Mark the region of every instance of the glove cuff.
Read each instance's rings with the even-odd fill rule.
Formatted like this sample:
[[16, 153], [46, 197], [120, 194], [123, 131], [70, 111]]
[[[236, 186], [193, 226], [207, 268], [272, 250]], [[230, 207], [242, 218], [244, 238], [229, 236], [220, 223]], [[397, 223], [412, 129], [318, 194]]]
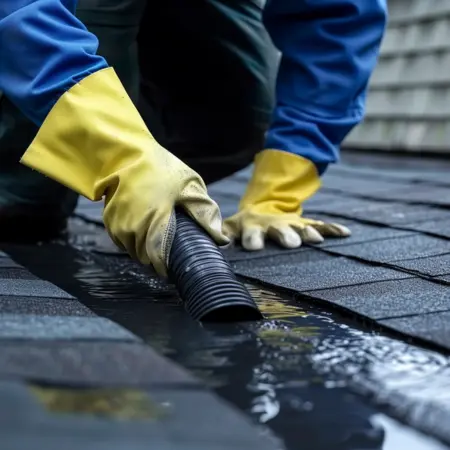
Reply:
[[271, 203], [276, 208], [288, 213], [301, 213], [301, 205], [321, 187], [321, 181], [316, 166], [310, 161], [298, 155], [274, 149], [266, 149], [255, 156], [253, 175], [240, 204], [240, 210], [252, 205], [264, 203]]
[[143, 156], [144, 149], [149, 149], [149, 141], [155, 141], [112, 68], [106, 68], [89, 75], [62, 95], [50, 111], [35, 138], [21, 159], [22, 163], [38, 171], [84, 196], [92, 200], [100, 200], [108, 187], [105, 180], [122, 167], [137, 163]]

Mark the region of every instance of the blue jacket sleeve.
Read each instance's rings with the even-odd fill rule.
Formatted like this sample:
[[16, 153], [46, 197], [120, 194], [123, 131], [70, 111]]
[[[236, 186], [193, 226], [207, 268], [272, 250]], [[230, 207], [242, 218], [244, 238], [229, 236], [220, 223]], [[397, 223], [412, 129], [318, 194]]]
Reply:
[[324, 172], [328, 164], [338, 160], [340, 144], [353, 127], [363, 119], [367, 84], [376, 64], [381, 40], [384, 33], [387, 13], [386, 0], [268, 0], [264, 14], [264, 21], [274, 43], [282, 53], [276, 87], [277, 101], [265, 148], [281, 150], [300, 155], [314, 162], [320, 173]]
[[25, 114], [37, 125], [41, 125], [46, 116], [61, 95], [85, 77], [108, 66], [104, 59], [96, 55], [98, 41], [73, 14], [76, 6], [76, 0], [1, 0], [0, 11], [0, 90]]

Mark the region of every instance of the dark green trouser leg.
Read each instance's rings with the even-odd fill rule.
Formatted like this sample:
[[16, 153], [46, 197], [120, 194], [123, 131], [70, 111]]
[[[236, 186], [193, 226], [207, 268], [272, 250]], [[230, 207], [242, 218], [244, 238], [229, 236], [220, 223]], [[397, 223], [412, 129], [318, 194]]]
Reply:
[[33, 242], [50, 239], [59, 235], [66, 228], [66, 219], [75, 209], [78, 197], [75, 193], [38, 173], [22, 165], [18, 162], [36, 134], [38, 128], [25, 117], [3, 96], [0, 100], [0, 242], [8, 241]]
[[109, 65], [113, 67], [133, 101], [137, 103], [139, 96], [139, 74], [137, 40], [140, 24], [147, 0], [79, 0], [77, 10], [77, 16], [99, 40], [98, 54], [106, 58]]
[[207, 183], [216, 181], [248, 165], [253, 159], [255, 153], [263, 148], [265, 132], [269, 124], [274, 100], [274, 87], [277, 68], [277, 56], [262, 22], [262, 3], [257, 0], [169, 0], [159, 1], [149, 0], [138, 39], [140, 66], [142, 80], [140, 109], [147, 123], [158, 141], [201, 174]]
[[274, 87], [277, 63], [277, 56], [262, 23], [262, 4], [255, 0], [164, 0], [80, 0], [77, 15], [100, 40], [99, 53], [113, 66], [131, 97], [137, 104], [149, 128], [159, 142], [200, 173], [207, 183], [220, 179], [244, 167], [252, 161], [254, 155], [263, 145], [265, 132], [269, 124], [274, 100]]
[[12, 206], [15, 210], [28, 210], [30, 215], [44, 215], [48, 217], [52, 216], [56, 219], [67, 217], [74, 210], [77, 200], [76, 194], [46, 177], [22, 165], [18, 161], [33, 139], [37, 132], [37, 127], [31, 122], [7, 99], [2, 97], [0, 101], [0, 221], [4, 211], [10, 211]]

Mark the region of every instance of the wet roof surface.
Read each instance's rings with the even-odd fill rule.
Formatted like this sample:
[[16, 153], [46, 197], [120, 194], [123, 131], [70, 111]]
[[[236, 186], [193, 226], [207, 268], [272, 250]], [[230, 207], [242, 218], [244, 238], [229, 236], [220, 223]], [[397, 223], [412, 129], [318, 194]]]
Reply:
[[[236, 272], [268, 288], [250, 288], [267, 319], [257, 324], [201, 326], [187, 317], [172, 288], [115, 250], [100, 227], [73, 220], [71, 245], [60, 243], [35, 247], [4, 245], [0, 260], [0, 410], [0, 445], [2, 449], [61, 448], [110, 449], [152, 449], [299, 448], [302, 435], [308, 450], [323, 449], [437, 450], [447, 448], [391, 421], [386, 413], [450, 444], [449, 422], [450, 418], [450, 365], [447, 355], [450, 348], [450, 242], [448, 225], [450, 221], [450, 163], [402, 159], [401, 169], [390, 156], [365, 158], [356, 154], [325, 176], [324, 189], [306, 207], [315, 216], [340, 220], [355, 231], [348, 240], [329, 240], [319, 246], [287, 251], [270, 245], [263, 253], [249, 253], [236, 248], [225, 252]], [[249, 174], [247, 170], [210, 188], [226, 215], [234, 211]], [[99, 206], [82, 201], [77, 214], [94, 223], [101, 218]], [[414, 343], [429, 345], [426, 350], [404, 342], [405, 336], [417, 339]], [[280, 287], [290, 291], [285, 296], [273, 291]]]
[[[324, 187], [305, 207], [306, 213], [314, 217], [341, 222], [353, 229], [353, 234], [349, 239], [328, 240], [314, 248], [285, 252], [275, 249], [269, 250], [264, 258], [237, 249], [230, 251], [229, 257], [238, 273], [278, 286], [292, 289], [309, 297], [342, 307], [367, 317], [378, 320], [398, 331], [450, 348], [449, 329], [446, 318], [450, 309], [450, 257], [450, 162], [411, 158], [375, 155], [371, 157], [351, 154], [343, 164], [332, 168], [324, 178]], [[234, 212], [236, 201], [227, 197], [227, 180], [212, 186], [211, 192], [226, 212]], [[229, 185], [242, 192], [250, 172], [247, 168]], [[412, 315], [412, 321], [422, 326], [408, 327], [402, 321], [389, 319]], [[436, 320], [430, 321], [418, 316], [431, 313]], [[399, 195], [400, 191], [408, 195]]]
[[[328, 239], [323, 244], [287, 251], [270, 244], [264, 252], [246, 252], [237, 247], [224, 252], [237, 273], [272, 285], [291, 289], [315, 299], [339, 306], [373, 319], [382, 320], [390, 326], [404, 332], [406, 328], [397, 321], [388, 321], [393, 318], [431, 313], [445, 317], [450, 308], [450, 204], [450, 161], [387, 155], [362, 155], [351, 153], [344, 155], [344, 162], [330, 169], [325, 176], [323, 189], [305, 204], [306, 214], [316, 218], [340, 222], [350, 227], [354, 233], [347, 239]], [[225, 216], [235, 213], [239, 197], [243, 193], [251, 172], [248, 168], [227, 179], [209, 186], [210, 193], [218, 202]], [[411, 335], [450, 348], [446, 320], [437, 320], [435, 326], [423, 332], [423, 327], [408, 330]], [[97, 205], [81, 202], [79, 215], [94, 221], [101, 221], [101, 211]], [[98, 244], [98, 250], [107, 253], [117, 252], [108, 240]]]

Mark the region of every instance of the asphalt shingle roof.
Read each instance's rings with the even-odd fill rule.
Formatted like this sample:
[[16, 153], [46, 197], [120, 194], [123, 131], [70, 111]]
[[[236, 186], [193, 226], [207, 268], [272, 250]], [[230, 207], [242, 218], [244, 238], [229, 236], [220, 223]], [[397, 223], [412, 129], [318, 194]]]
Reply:
[[[81, 199], [77, 213], [85, 222], [72, 222], [73, 243], [82, 253], [67, 245], [35, 249], [5, 244], [0, 255], [0, 443], [1, 449], [60, 448], [63, 435], [66, 448], [126, 448], [147, 448], [148, 438], [159, 449], [196, 449], [221, 450], [229, 447], [229, 430], [233, 430], [233, 449], [274, 448], [273, 441], [261, 437], [247, 419], [206, 390], [190, 373], [159, 354], [123, 324], [131, 313], [127, 305], [137, 297], [133, 312], [143, 327], [157, 320], [158, 307], [172, 308], [181, 338], [190, 328], [190, 322], [179, 316], [179, 304], [171, 288], [158, 280], [146, 269], [120, 262], [126, 260], [98, 227], [87, 226], [85, 221], [101, 224], [101, 206]], [[412, 163], [397, 171], [390, 167], [390, 156], [377, 157], [374, 167], [364, 166], [359, 155], [356, 160], [331, 169], [323, 190], [307, 203], [306, 214], [326, 220], [340, 221], [354, 230], [349, 239], [330, 239], [319, 245], [288, 251], [271, 244], [262, 252], [246, 252], [237, 247], [224, 251], [236, 273], [254, 280], [296, 292], [300, 298], [321, 305], [341, 309], [403, 334], [450, 350], [449, 318], [450, 314], [450, 163], [445, 177], [441, 163], [420, 170]], [[51, 395], [69, 400], [71, 389], [134, 389], [145, 399], [161, 408], [168, 403], [175, 404], [176, 416], [166, 422], [158, 420], [152, 425], [131, 422], [119, 425], [70, 413], [64, 418], [54, 415], [44, 401], [51, 394], [29, 388], [29, 384], [60, 385], [63, 392], [54, 391]], [[210, 193], [218, 201], [225, 216], [234, 212], [252, 169], [247, 169], [210, 187]], [[117, 277], [106, 276], [98, 266], [80, 261], [83, 251], [114, 255]], [[122, 273], [130, 274], [140, 282], [128, 289], [122, 279]], [[10, 414], [12, 404], [22, 413]], [[105, 438], [100, 447], [94, 436]], [[198, 422], [206, 432], [198, 434]]]

